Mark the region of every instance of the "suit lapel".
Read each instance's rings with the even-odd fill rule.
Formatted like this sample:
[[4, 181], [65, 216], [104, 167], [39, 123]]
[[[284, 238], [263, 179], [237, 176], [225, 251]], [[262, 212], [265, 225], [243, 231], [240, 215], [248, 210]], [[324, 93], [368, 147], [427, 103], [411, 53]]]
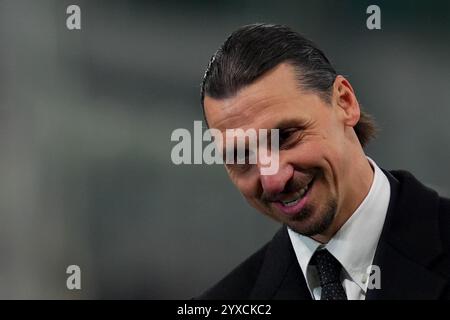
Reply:
[[389, 244], [383, 244], [380, 248], [378, 259], [373, 262], [380, 267], [381, 281], [381, 289], [372, 289], [367, 291], [366, 300], [390, 300], [403, 299], [407, 300], [414, 299], [438, 299], [442, 293], [447, 281], [413, 260], [407, 257]]
[[438, 195], [418, 182], [413, 176], [405, 172], [395, 172], [391, 174], [385, 171], [391, 186], [391, 198], [385, 222], [376, 252], [373, 264], [379, 266], [381, 275], [381, 289], [369, 289], [365, 299], [438, 299], [446, 285], [446, 279], [432, 272], [429, 267], [439, 256], [442, 252], [442, 245], [439, 238], [439, 223], [438, 219], [439, 199]]
[[274, 237], [267, 250], [261, 269], [250, 298], [263, 300], [268, 299], [287, 299], [291, 300], [298, 299], [311, 299], [310, 293], [297, 260], [288, 235], [287, 229], [284, 225]]

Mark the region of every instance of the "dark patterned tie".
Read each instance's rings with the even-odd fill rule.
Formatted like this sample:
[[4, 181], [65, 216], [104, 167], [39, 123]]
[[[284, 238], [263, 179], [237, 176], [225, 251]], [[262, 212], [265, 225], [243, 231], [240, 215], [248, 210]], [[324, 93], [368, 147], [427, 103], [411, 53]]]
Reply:
[[321, 292], [321, 300], [347, 300], [346, 294], [341, 282], [340, 278], [340, 274], [342, 269], [342, 265], [340, 263], [327, 249], [316, 251], [312, 259], [312, 263], [316, 265], [319, 276], [320, 284], [322, 289]]

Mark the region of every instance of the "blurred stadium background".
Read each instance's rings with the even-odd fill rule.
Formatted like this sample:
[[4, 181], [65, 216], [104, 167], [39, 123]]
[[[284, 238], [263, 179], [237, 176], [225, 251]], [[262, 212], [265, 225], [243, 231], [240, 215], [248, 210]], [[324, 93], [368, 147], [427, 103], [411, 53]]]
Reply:
[[[229, 181], [223, 167], [202, 165], [178, 166], [171, 164], [171, 132], [177, 128], [192, 128], [194, 121], [202, 118], [199, 100], [199, 84], [209, 58], [229, 33], [241, 25], [256, 22], [266, 22], [287, 24], [317, 42], [333, 62], [338, 71], [350, 79], [364, 108], [376, 117], [381, 128], [380, 136], [366, 151], [385, 169], [403, 168], [411, 171], [423, 182], [450, 196], [450, 127], [450, 2], [443, 1], [273, 1], [132, 1], [0, 0], [0, 298], [41, 299], [118, 298], [169, 299], [194, 297], [221, 278], [236, 265], [271, 238], [278, 225], [250, 209]], [[82, 272], [82, 290], [69, 292], [66, 287], [66, 267], [72, 264], [80, 265]], [[82, 31], [69, 31], [66, 27], [66, 8], [70, 3], [81, 6]], [[369, 31], [366, 27], [366, 7], [374, 3], [381, 7], [382, 31]]]

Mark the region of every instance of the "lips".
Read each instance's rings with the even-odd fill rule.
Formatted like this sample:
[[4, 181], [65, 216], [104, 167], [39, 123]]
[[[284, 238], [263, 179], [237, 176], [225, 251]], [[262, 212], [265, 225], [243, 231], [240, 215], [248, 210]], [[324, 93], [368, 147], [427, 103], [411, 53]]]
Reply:
[[305, 186], [293, 193], [286, 197], [281, 198], [277, 201], [272, 202], [275, 207], [284, 214], [291, 217], [299, 213], [307, 203], [311, 190], [313, 186], [314, 178]]
[[283, 205], [289, 207], [291, 207], [298, 203], [301, 199], [307, 192], [309, 189], [309, 185], [307, 185], [296, 192], [289, 198], [278, 201]]

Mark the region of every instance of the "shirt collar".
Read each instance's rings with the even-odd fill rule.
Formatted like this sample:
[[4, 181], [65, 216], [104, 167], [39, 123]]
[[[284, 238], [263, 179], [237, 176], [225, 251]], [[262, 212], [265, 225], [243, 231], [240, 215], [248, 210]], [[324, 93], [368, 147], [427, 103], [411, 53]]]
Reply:
[[312, 256], [319, 246], [325, 247], [342, 265], [345, 271], [351, 279], [365, 292], [367, 288], [367, 277], [370, 270], [368, 270], [372, 263], [387, 211], [390, 198], [390, 185], [388, 179], [382, 171], [371, 158], [367, 158], [374, 170], [374, 179], [367, 195], [352, 215], [327, 244], [323, 245], [311, 238], [299, 234], [288, 228], [288, 233], [302, 271], [306, 280], [308, 266]]

